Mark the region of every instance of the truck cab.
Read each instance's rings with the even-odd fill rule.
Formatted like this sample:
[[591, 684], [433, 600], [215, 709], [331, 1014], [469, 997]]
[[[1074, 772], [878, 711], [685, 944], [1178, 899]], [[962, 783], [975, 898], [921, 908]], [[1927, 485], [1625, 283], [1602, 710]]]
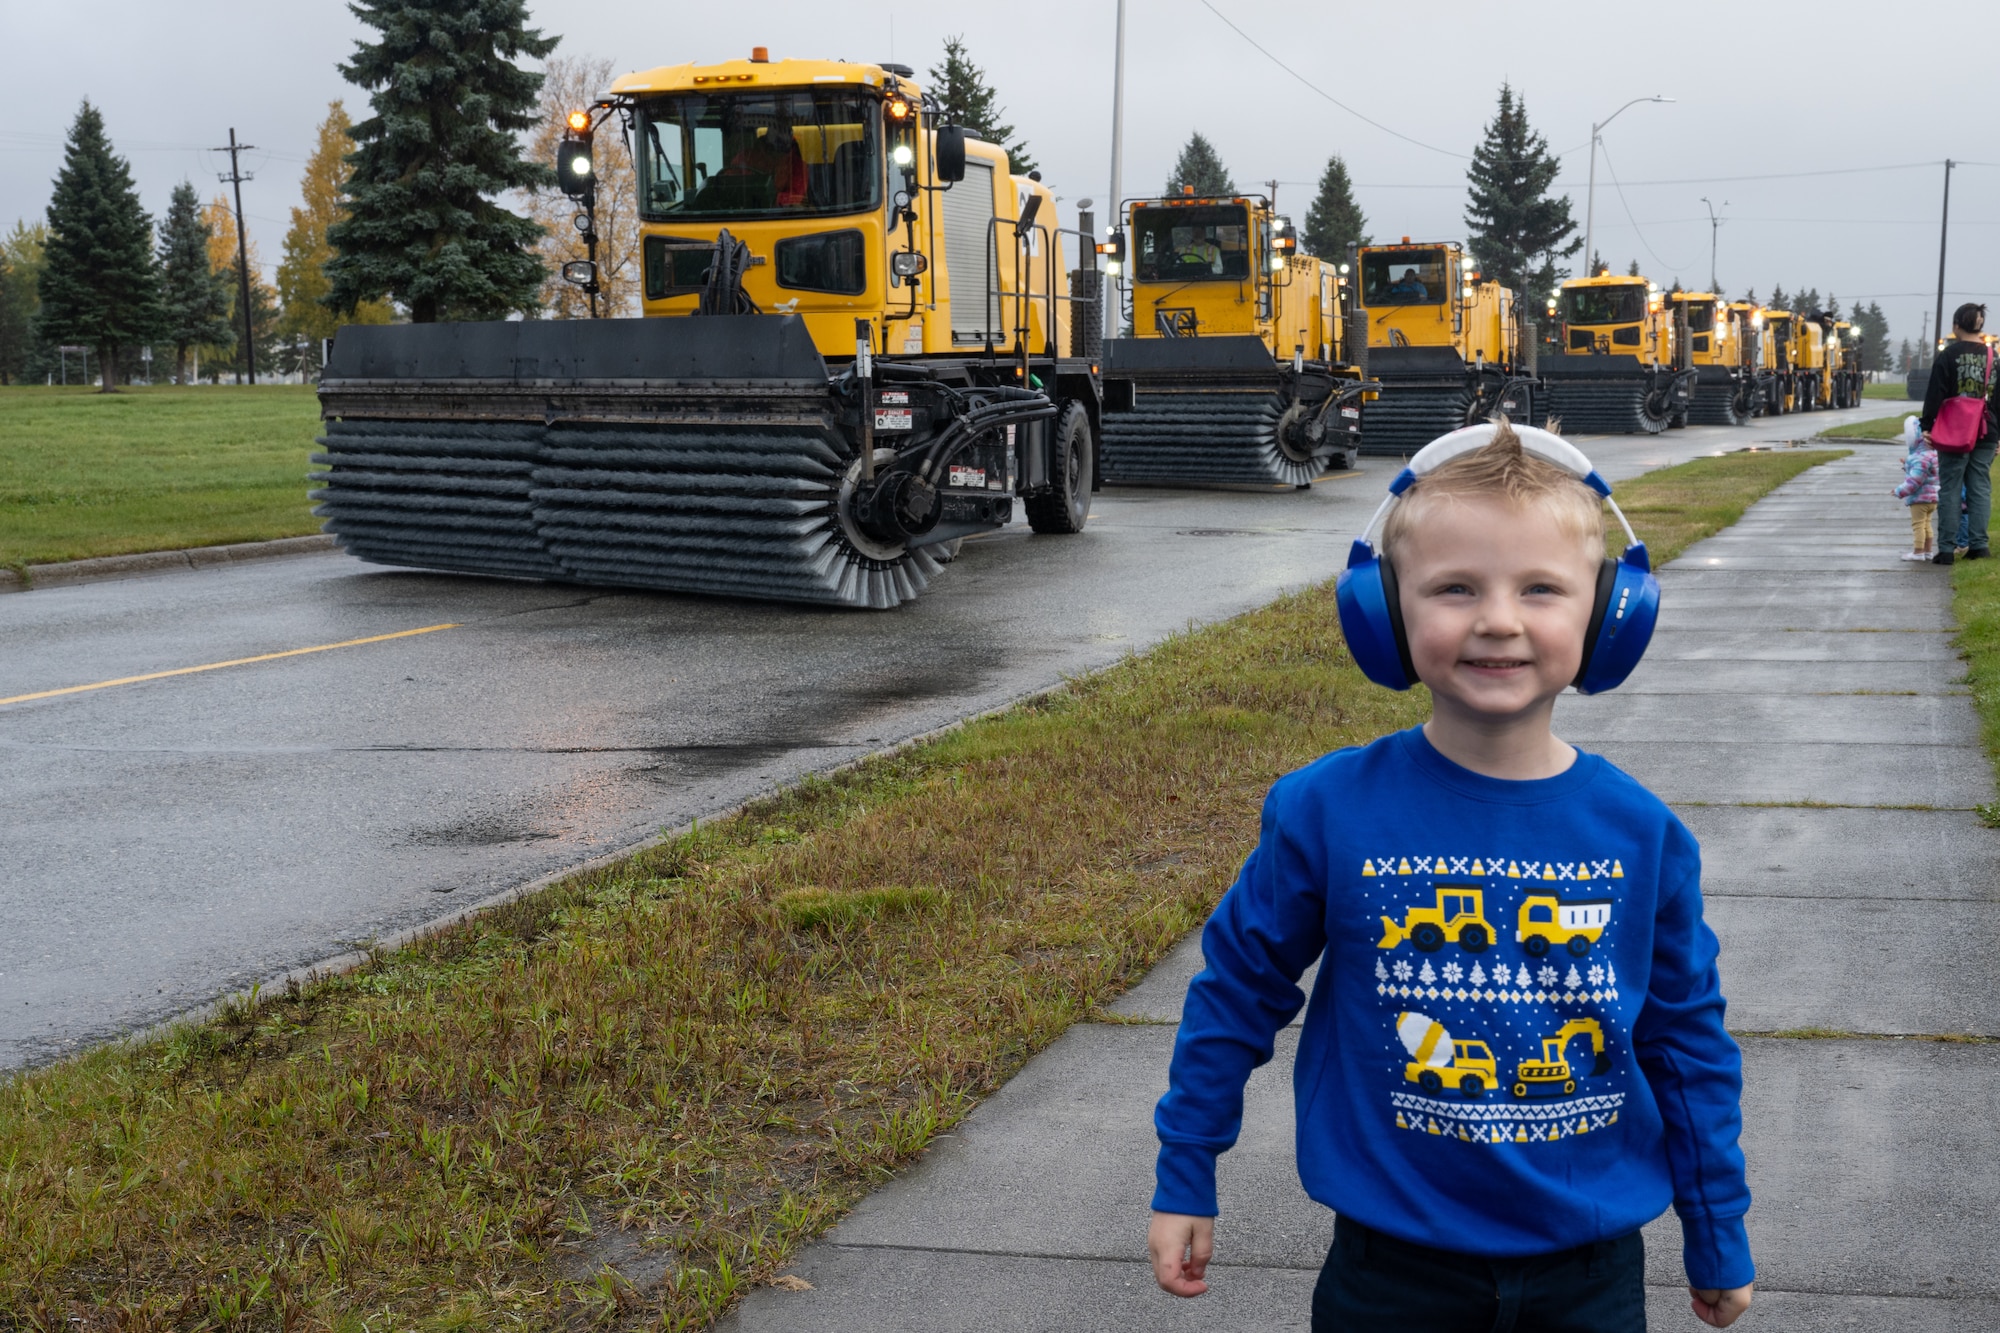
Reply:
[[754, 59], [675, 65], [624, 75], [611, 90], [630, 116], [642, 237], [643, 313], [651, 318], [693, 315], [707, 282], [717, 236], [724, 230], [750, 248], [742, 288], [764, 313], [799, 314], [824, 357], [853, 357], [857, 317], [869, 320], [877, 353], [914, 355], [1068, 349], [1068, 275], [1052, 192], [1037, 179], [1015, 174], [1003, 149], [949, 132], [945, 157], [963, 156], [962, 179], [940, 170], [940, 130], [922, 89], [906, 67], [818, 60]]
[[1649, 366], [1671, 365], [1674, 358], [1673, 334], [1658, 287], [1642, 277], [1602, 275], [1598, 277], [1567, 280], [1562, 286], [1555, 311], [1560, 323], [1559, 351], [1565, 356], [1630, 354]]
[[1369, 348], [1442, 347], [1454, 349], [1466, 363], [1514, 363], [1518, 352], [1518, 333], [1512, 291], [1482, 276], [1456, 243], [1411, 244], [1406, 236], [1400, 245], [1366, 246], [1359, 250], [1359, 303], [1367, 310]]
[[1342, 279], [1334, 267], [1298, 253], [1294, 224], [1276, 213], [1264, 196], [1199, 197], [1190, 193], [1129, 202], [1124, 227], [1132, 336], [1139, 339], [1237, 335], [1257, 335], [1280, 361], [1301, 353], [1305, 359], [1329, 364], [1341, 358]]

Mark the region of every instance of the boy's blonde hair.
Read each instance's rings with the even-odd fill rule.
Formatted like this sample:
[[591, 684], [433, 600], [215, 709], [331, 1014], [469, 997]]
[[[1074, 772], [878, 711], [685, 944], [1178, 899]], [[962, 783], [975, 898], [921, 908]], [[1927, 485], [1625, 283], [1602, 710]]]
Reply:
[[1499, 497], [1515, 508], [1541, 510], [1565, 533], [1601, 553], [1605, 543], [1605, 518], [1602, 497], [1565, 470], [1525, 450], [1517, 434], [1503, 416], [1491, 443], [1450, 460], [1416, 481], [1391, 508], [1384, 523], [1382, 539], [1383, 552], [1392, 557], [1398, 544], [1437, 511], [1469, 497]]

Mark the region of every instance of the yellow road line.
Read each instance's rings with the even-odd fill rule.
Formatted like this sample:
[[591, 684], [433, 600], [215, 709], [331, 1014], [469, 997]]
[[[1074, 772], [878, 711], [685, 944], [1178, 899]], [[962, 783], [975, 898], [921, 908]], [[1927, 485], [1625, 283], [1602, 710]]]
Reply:
[[139, 675], [9, 697], [0, 699], [1, 706], [196, 673], [387, 641], [459, 627], [458, 623], [447, 623], [363, 638]]

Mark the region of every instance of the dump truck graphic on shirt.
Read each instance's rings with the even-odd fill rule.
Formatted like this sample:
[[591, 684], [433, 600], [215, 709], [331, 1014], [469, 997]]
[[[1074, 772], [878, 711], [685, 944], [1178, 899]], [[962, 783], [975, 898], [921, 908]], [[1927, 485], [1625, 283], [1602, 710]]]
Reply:
[[1621, 992], [1606, 940], [1617, 918], [1624, 872], [1620, 857], [1548, 860], [1515, 856], [1398, 856], [1364, 861], [1359, 888], [1381, 930], [1375, 967], [1391, 1086], [1388, 1109], [1397, 1128], [1487, 1145], [1532, 1145], [1615, 1127], [1626, 1093], [1616, 1053], [1629, 1048]]

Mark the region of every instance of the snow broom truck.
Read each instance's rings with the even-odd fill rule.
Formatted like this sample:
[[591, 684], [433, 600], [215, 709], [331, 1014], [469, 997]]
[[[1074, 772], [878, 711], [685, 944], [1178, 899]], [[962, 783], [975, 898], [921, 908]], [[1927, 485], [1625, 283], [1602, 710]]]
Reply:
[[[1101, 400], [1095, 364], [1069, 347], [1072, 300], [1052, 195], [1035, 174], [1015, 176], [1004, 152], [949, 125], [904, 65], [769, 59], [760, 47], [749, 60], [665, 67], [624, 76], [595, 106], [572, 115], [556, 165], [594, 259], [566, 265], [564, 277], [596, 295], [593, 136], [615, 120], [632, 145], [642, 229], [643, 318], [344, 327], [337, 336], [320, 392], [324, 423], [316, 512], [346, 550], [389, 565], [853, 607], [890, 608], [922, 592], [961, 538], [1012, 522], [1017, 500], [1036, 533], [1080, 532], [1090, 509]], [[1075, 326], [1094, 331], [1100, 317], [1094, 300], [1080, 300]]]
[[1545, 417], [1540, 391], [1518, 321], [1514, 293], [1474, 271], [1459, 245], [1444, 243], [1411, 244], [1406, 236], [1401, 244], [1359, 248], [1360, 298], [1367, 329], [1367, 373], [1383, 390], [1362, 407], [1362, 452], [1406, 457], [1438, 437], [1502, 412], [1520, 423], [1541, 425]]
[[1550, 313], [1560, 319], [1558, 353], [1543, 359], [1538, 368], [1547, 385], [1547, 415], [1559, 419], [1565, 433], [1659, 433], [1686, 414], [1696, 378], [1693, 368], [1677, 365], [1673, 326], [1656, 287], [1643, 277], [1602, 275], [1564, 281]]
[[1744, 336], [1745, 325], [1731, 317], [1731, 308], [1713, 293], [1677, 291], [1668, 294], [1667, 303], [1673, 315], [1676, 338], [1683, 368], [1691, 366], [1696, 377], [1685, 421], [1700, 425], [1746, 425], [1757, 409], [1758, 380], [1754, 360], [1755, 340]]
[[1104, 349], [1105, 416], [1101, 473], [1106, 482], [1250, 483], [1307, 486], [1330, 467], [1352, 467], [1358, 447], [1363, 376], [1347, 357], [1342, 322], [1347, 306], [1345, 281], [1334, 263], [1298, 254], [1294, 229], [1262, 196], [1196, 197], [1190, 186], [1183, 196], [1131, 201], [1108, 249], [1113, 261], [1127, 272], [1129, 336], [1108, 340]]

